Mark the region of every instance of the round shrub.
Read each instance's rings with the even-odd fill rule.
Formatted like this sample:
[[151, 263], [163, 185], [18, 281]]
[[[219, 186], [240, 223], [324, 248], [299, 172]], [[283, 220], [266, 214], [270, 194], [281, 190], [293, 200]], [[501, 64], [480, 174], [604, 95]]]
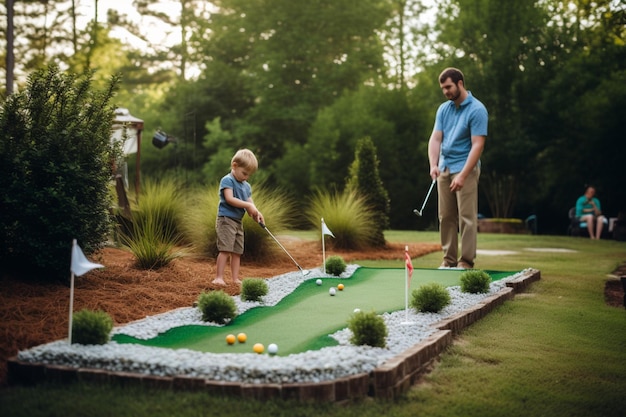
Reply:
[[87, 345], [99, 345], [106, 344], [109, 340], [111, 331], [114, 323], [110, 315], [102, 311], [95, 311], [84, 309], [73, 314], [72, 325], [72, 343]]
[[230, 296], [222, 290], [206, 292], [201, 293], [198, 299], [198, 307], [202, 314], [202, 320], [209, 322], [214, 322], [218, 324], [223, 324], [232, 319], [236, 316], [236, 305], [231, 296]]
[[326, 273], [331, 274], [336, 276], [340, 276], [346, 269], [346, 264], [342, 257], [334, 255], [336, 256], [330, 256], [326, 261]]
[[471, 293], [485, 293], [489, 292], [490, 285], [491, 279], [490, 275], [485, 272], [481, 270], [467, 270], [461, 274], [460, 279], [462, 292]]
[[451, 303], [451, 298], [447, 289], [442, 285], [438, 283], [429, 283], [421, 286], [412, 292], [411, 306], [419, 312], [431, 312], [436, 313], [440, 311], [445, 307]]
[[260, 301], [261, 297], [267, 295], [268, 291], [268, 286], [265, 280], [259, 279], [244, 279], [242, 283], [241, 299], [244, 301]]
[[353, 314], [348, 322], [348, 328], [352, 331], [352, 335], [350, 342], [355, 345], [368, 345], [374, 347], [386, 347], [386, 339], [388, 332], [386, 325], [382, 317], [378, 316], [375, 312], [364, 312], [360, 311]]

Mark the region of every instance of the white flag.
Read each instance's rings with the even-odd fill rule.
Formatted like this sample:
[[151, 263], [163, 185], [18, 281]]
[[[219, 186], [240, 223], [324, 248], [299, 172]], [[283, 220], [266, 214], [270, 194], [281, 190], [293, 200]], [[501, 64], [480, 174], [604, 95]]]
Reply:
[[326, 225], [323, 219], [322, 220], [322, 235], [329, 235], [334, 238], [335, 237], [334, 235], [329, 229]]
[[71, 270], [76, 276], [80, 276], [88, 272], [93, 269], [98, 268], [103, 268], [104, 266], [100, 264], [90, 262], [85, 256], [74, 239], [73, 244], [71, 260]]

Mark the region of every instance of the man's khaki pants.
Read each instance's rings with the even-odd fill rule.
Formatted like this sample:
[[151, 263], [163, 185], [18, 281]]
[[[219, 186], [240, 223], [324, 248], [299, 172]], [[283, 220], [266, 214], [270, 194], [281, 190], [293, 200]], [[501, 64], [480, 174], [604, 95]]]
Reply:
[[[450, 192], [450, 185], [456, 174], [451, 175], [448, 168], [437, 179], [440, 231], [441, 242], [444, 255], [443, 260], [450, 267], [456, 266], [458, 261], [463, 261], [471, 266], [474, 265], [477, 245], [478, 185], [481, 168], [475, 167], [465, 180], [464, 185], [460, 191]], [[459, 232], [461, 237], [461, 258], [458, 257], [458, 240]]]

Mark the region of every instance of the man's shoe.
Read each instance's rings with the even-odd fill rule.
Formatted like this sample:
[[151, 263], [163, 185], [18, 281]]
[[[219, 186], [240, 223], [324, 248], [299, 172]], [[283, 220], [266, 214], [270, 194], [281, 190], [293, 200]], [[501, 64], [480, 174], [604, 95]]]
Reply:
[[441, 265], [440, 265], [438, 269], [445, 269], [454, 268], [454, 266], [450, 264], [446, 261], [443, 261]]
[[466, 262], [462, 260], [458, 262], [457, 267], [459, 269], [473, 269], [473, 266]]

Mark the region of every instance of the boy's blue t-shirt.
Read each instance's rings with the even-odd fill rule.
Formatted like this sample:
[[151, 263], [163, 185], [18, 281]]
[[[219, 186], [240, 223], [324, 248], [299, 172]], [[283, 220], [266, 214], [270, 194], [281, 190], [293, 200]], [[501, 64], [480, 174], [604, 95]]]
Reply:
[[441, 147], [441, 152], [439, 164], [439, 169], [442, 171], [449, 167], [451, 175], [457, 173], [463, 169], [471, 148], [471, 136], [487, 136], [488, 130], [488, 113], [484, 105], [468, 91], [468, 96], [461, 104], [458, 109], [453, 101], [448, 101], [441, 104], [438, 109], [436, 114], [434, 130], [443, 132], [443, 139]]
[[226, 216], [237, 220], [241, 220], [245, 213], [245, 209], [231, 206], [226, 202], [223, 191], [226, 188], [232, 189], [234, 197], [247, 202], [252, 196], [251, 187], [247, 181], [239, 182], [230, 173], [221, 178], [220, 185], [219, 196], [220, 200], [218, 208], [218, 216]]

